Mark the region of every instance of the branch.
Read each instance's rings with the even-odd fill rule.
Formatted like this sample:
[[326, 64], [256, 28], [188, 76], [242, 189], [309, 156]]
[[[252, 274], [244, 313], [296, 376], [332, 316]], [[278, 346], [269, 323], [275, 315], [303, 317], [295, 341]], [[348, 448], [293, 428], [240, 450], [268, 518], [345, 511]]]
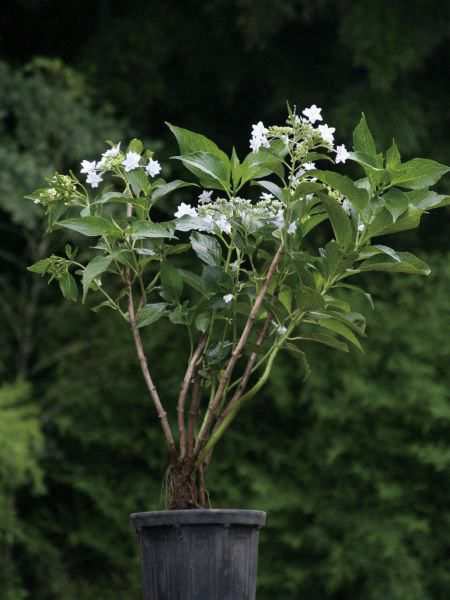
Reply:
[[251, 354], [247, 363], [244, 373], [238, 386], [232, 398], [220, 416], [218, 421], [213, 429], [215, 430], [220, 427], [221, 424], [227, 416], [237, 408], [240, 399], [246, 388], [254, 367], [259, 351], [266, 336], [272, 317], [270, 314], [266, 320], [260, 332], [255, 345], [255, 349]]
[[197, 457], [197, 464], [204, 462], [235, 417], [241, 406], [245, 402], [253, 398], [265, 384], [269, 378], [276, 358], [279, 352], [295, 328], [299, 324], [305, 313], [303, 312], [292, 318], [287, 331], [280, 337], [271, 350], [268, 359], [266, 366], [261, 376], [251, 389], [244, 394], [238, 397], [236, 392], [223, 414], [220, 420], [216, 425], [212, 434], [205, 446], [200, 452]]
[[282, 345], [278, 345], [274, 347], [265, 369], [262, 375], [252, 388], [237, 400], [232, 411], [231, 409], [214, 430], [210, 438], [203, 449], [199, 453], [197, 459], [197, 464], [202, 464], [224, 433], [236, 415], [241, 405], [246, 401], [254, 397], [258, 391], [262, 388], [269, 378], [276, 357]]
[[190, 385], [198, 362], [201, 357], [207, 341], [207, 336], [203, 335], [189, 361], [188, 365], [181, 387], [177, 405], [178, 417], [179, 440], [180, 444], [180, 458], [183, 459], [186, 454], [186, 444], [185, 421], [184, 413], [186, 400]]
[[240, 338], [233, 350], [232, 354], [228, 363], [220, 378], [218, 388], [207, 410], [195, 447], [195, 456], [198, 456], [207, 438], [211, 426], [215, 418], [220, 407], [220, 402], [236, 364], [240, 357], [251, 332], [256, 319], [274, 274], [277, 268], [282, 255], [283, 245], [280, 244], [267, 272], [264, 282], [257, 296]]
[[190, 407], [189, 412], [188, 429], [187, 438], [187, 453], [188, 457], [192, 457], [194, 448], [194, 437], [195, 429], [199, 412], [200, 403], [201, 397], [201, 390], [200, 381], [197, 374], [194, 374], [194, 379], [192, 389], [192, 395]]
[[131, 281], [128, 282], [129, 297], [128, 306], [129, 320], [132, 331], [137, 354], [146, 385], [149, 393], [152, 399], [156, 409], [170, 453], [172, 457], [176, 456], [176, 447], [172, 432], [167, 418], [167, 414], [161, 402], [158, 392], [150, 374], [141, 336], [137, 325], [133, 298]]

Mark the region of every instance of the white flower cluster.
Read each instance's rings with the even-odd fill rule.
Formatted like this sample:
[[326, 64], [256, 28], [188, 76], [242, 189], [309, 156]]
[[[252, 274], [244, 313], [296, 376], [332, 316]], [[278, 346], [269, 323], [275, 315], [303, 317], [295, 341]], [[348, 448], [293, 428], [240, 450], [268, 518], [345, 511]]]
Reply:
[[[120, 142], [106, 151], [102, 154], [100, 161], [91, 161], [83, 160], [81, 164], [81, 173], [86, 174], [86, 182], [93, 188], [97, 188], [102, 181], [105, 173], [114, 167], [121, 165], [127, 173], [140, 167], [142, 157], [140, 153], [133, 151], [128, 151], [125, 156], [120, 151]], [[151, 158], [145, 166], [146, 173], [152, 178], [161, 172], [161, 167], [160, 162]]]
[[250, 147], [253, 152], [258, 152], [261, 147], [268, 148], [269, 146], [269, 142], [267, 136], [268, 130], [260, 120], [258, 123], [252, 126], [252, 132], [250, 142]]
[[[318, 145], [324, 145], [331, 151], [336, 153], [335, 163], [345, 163], [350, 155], [344, 144], [334, 147], [335, 140], [334, 137], [336, 129], [324, 123], [314, 127], [315, 123], [323, 121], [322, 112], [321, 108], [314, 104], [309, 107], [302, 110], [302, 116], [295, 114], [292, 117], [291, 123], [295, 126], [310, 125], [309, 131], [314, 134], [323, 143]], [[270, 145], [269, 139], [272, 137], [280, 137], [280, 129], [290, 129], [277, 127], [271, 128], [266, 128], [263, 122], [260, 121], [252, 126], [252, 132], [250, 142], [250, 147], [253, 152], [257, 152], [262, 147], [268, 148]], [[305, 163], [303, 167], [305, 171], [309, 169], [315, 168], [314, 163]], [[288, 135], [285, 131], [281, 137], [288, 142]]]
[[[179, 205], [174, 216], [177, 221], [176, 228], [183, 231], [197, 230], [212, 233], [217, 235], [222, 234], [231, 235], [233, 228], [238, 228], [252, 234], [264, 227], [268, 226], [274, 229], [280, 229], [286, 226], [284, 204], [268, 192], [263, 192], [259, 200], [255, 202], [241, 197], [235, 197], [230, 199], [222, 198], [212, 199], [212, 192], [203, 191], [198, 198], [199, 204], [197, 208], [184, 202]], [[296, 233], [298, 225], [294, 222], [289, 224], [287, 231], [292, 235]]]

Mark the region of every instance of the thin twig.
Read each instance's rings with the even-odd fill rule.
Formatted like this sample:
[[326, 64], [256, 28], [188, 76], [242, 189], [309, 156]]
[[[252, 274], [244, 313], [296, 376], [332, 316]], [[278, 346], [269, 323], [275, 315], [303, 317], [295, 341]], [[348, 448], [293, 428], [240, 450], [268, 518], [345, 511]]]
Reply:
[[217, 390], [207, 410], [195, 447], [194, 455], [198, 456], [207, 438], [211, 426], [215, 418], [220, 407], [220, 403], [228, 383], [236, 364], [240, 357], [251, 332], [274, 274], [277, 268], [283, 252], [283, 246], [281, 243], [273, 258], [264, 280], [264, 282], [258, 294], [239, 340], [233, 350], [229, 361], [221, 376]]
[[266, 336], [271, 320], [271, 314], [266, 319], [264, 324], [259, 334], [255, 344], [255, 349], [251, 354], [249, 358], [243, 375], [239, 385], [230, 401], [221, 414], [214, 428], [217, 429], [230, 412], [234, 410], [246, 388], [254, 367], [259, 351]]
[[178, 415], [179, 442], [180, 446], [180, 459], [184, 458], [186, 454], [186, 443], [185, 420], [185, 405], [188, 392], [197, 363], [201, 356], [205, 347], [207, 337], [203, 335], [189, 361], [180, 390], [177, 407]]
[[129, 320], [132, 331], [137, 354], [146, 385], [156, 409], [170, 453], [173, 458], [176, 454], [176, 450], [175, 441], [167, 418], [167, 414], [162, 404], [157, 390], [150, 373], [142, 341], [136, 319], [131, 282], [128, 282], [128, 289], [129, 297], [128, 306]]

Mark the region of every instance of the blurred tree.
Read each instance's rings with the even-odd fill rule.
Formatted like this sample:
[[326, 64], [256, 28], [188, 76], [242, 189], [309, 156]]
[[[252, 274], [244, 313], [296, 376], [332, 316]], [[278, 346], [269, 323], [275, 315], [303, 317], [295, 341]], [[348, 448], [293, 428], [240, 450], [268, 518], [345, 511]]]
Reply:
[[0, 86], [2, 90], [0, 101], [0, 160], [2, 167], [0, 178], [0, 227], [3, 233], [0, 254], [3, 267], [0, 276], [0, 311], [4, 318], [4, 333], [3, 344], [9, 355], [0, 367], [10, 373], [15, 373], [26, 379], [30, 374], [30, 359], [39, 336], [38, 308], [42, 295], [48, 296], [46, 283], [26, 272], [26, 266], [48, 253], [47, 241], [37, 243], [34, 231], [42, 225], [39, 211], [32, 202], [24, 200], [24, 196], [36, 187], [42, 185], [44, 177], [55, 171], [75, 167], [81, 159], [93, 157], [105, 148], [105, 139], [120, 139], [125, 126], [114, 118], [111, 107], [95, 105], [91, 90], [77, 72], [65, 66], [61, 61], [38, 58], [21, 69], [14, 69], [0, 61]]
[[1, 597], [5, 600], [21, 600], [27, 597], [22, 576], [14, 555], [17, 544], [26, 540], [28, 532], [16, 515], [16, 496], [18, 489], [26, 489], [30, 497], [44, 492], [43, 481], [43, 473], [39, 464], [39, 460], [43, 449], [43, 443], [37, 407], [28, 405], [31, 390], [25, 383], [19, 383], [12, 385], [0, 385], [0, 554], [2, 558], [0, 564]]
[[73, 167], [83, 158], [89, 158], [104, 149], [103, 139], [117, 139], [123, 136], [124, 125], [114, 117], [110, 107], [96, 105], [91, 91], [80, 75], [57, 60], [37, 59], [17, 70], [0, 61], [0, 86], [2, 90], [0, 101], [0, 157], [2, 168], [0, 175], [0, 229], [2, 233], [0, 247], [0, 325], [2, 333], [0, 341], [0, 378], [18, 382], [0, 387], [0, 554], [2, 558], [0, 567], [1, 597], [10, 600], [26, 598], [20, 554], [16, 549], [23, 546], [44, 556], [46, 546], [50, 547], [48, 558], [53, 570], [57, 563], [53, 547], [48, 541], [48, 523], [32, 523], [24, 530], [22, 519], [16, 513], [16, 500], [21, 491], [32, 500], [31, 490], [43, 493], [40, 458], [43, 440], [39, 429], [44, 425], [46, 434], [51, 426], [43, 411], [46, 407], [40, 401], [38, 413], [36, 399], [52, 361], [62, 352], [69, 353], [79, 346], [78, 340], [52, 355], [46, 346], [48, 319], [58, 319], [59, 299], [54, 301], [46, 283], [26, 272], [26, 266], [47, 252], [47, 246], [36, 242], [35, 231], [44, 225], [32, 202], [24, 200], [24, 195], [43, 181], [43, 177], [57, 170]]

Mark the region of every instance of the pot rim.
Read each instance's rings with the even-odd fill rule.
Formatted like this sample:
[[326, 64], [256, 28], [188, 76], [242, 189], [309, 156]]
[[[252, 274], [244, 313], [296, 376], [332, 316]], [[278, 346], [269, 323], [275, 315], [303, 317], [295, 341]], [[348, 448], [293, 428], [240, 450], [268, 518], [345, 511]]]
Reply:
[[221, 525], [228, 526], [245, 526], [262, 528], [266, 523], [267, 514], [263, 511], [238, 509], [192, 509], [186, 510], [157, 511], [133, 513], [129, 516], [134, 528], [139, 529], [148, 527], [169, 526]]

